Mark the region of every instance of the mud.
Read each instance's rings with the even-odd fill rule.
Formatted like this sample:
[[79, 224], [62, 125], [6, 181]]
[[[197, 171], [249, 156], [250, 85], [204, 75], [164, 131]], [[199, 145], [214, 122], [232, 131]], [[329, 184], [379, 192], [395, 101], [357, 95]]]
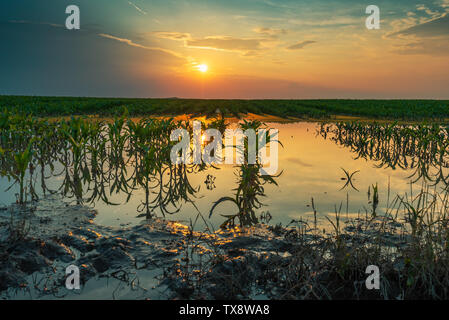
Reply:
[[[281, 251], [288, 251], [289, 247], [284, 241], [276, 240], [274, 234], [266, 228], [253, 228], [243, 231], [194, 232], [188, 227], [179, 223], [160, 219], [144, 220], [140, 225], [120, 228], [97, 225], [94, 221], [97, 212], [85, 206], [70, 204], [55, 196], [45, 198], [24, 208], [17, 205], [13, 205], [0, 211], [1, 252], [0, 257], [0, 297], [4, 299], [52, 299], [56, 298], [79, 299], [110, 299], [114, 298], [149, 299], [189, 298], [191, 274], [212, 280], [215, 273], [224, 274], [238, 269], [252, 259], [260, 259], [261, 254], [269, 256], [276, 255]], [[80, 267], [81, 290], [71, 291], [65, 288], [65, 270], [70, 264]], [[221, 297], [216, 291], [212, 282], [210, 287], [205, 289], [205, 298]], [[203, 272], [207, 269], [207, 277]]]
[[[139, 225], [124, 227], [103, 226], [95, 223], [96, 211], [86, 206], [69, 204], [56, 196], [51, 196], [29, 205], [25, 208], [15, 205], [0, 210], [0, 299], [268, 299], [277, 298], [281, 289], [277, 283], [280, 269], [285, 272], [294, 260], [294, 255], [306, 244], [312, 250], [322, 239], [315, 234], [303, 234], [300, 240], [294, 230], [260, 224], [253, 228], [197, 232], [193, 226], [187, 226], [177, 222], [160, 219], [144, 220]], [[81, 290], [68, 290], [65, 285], [66, 268], [72, 264], [80, 268]], [[392, 225], [392, 232], [387, 234], [391, 239], [392, 245], [396, 245], [402, 240], [394, 231]], [[358, 239], [347, 239], [347, 244]]]

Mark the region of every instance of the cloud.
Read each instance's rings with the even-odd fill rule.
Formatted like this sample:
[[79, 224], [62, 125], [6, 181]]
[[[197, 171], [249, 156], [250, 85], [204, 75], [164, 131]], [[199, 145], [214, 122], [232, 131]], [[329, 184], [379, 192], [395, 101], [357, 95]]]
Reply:
[[183, 41], [185, 47], [190, 48], [217, 50], [234, 52], [238, 52], [246, 56], [255, 56], [262, 50], [271, 48], [278, 45], [277, 36], [282, 34], [286, 34], [288, 30], [282, 29], [277, 29], [261, 27], [252, 30], [263, 37], [247, 38], [240, 38], [231, 36], [217, 35], [209, 36], [201, 38], [195, 38], [189, 33], [170, 31], [163, 31], [151, 32], [155, 37], [162, 39], [167, 39], [177, 41]]
[[299, 165], [305, 167], [313, 167], [313, 164], [311, 164], [301, 160], [302, 159], [297, 158], [293, 157], [295, 158], [288, 158], [285, 160]]
[[306, 41], [301, 41], [294, 44], [286, 48], [289, 50], [295, 50], [302, 49], [306, 46], [317, 42], [315, 41], [308, 40]]
[[[56, 23], [41, 21], [19, 20], [11, 20], [4, 22], [0, 22], [0, 23], [13, 24], [21, 25], [26, 26], [26, 25], [39, 27], [47, 27], [52, 30], [58, 30], [61, 32], [66, 32], [67, 30], [65, 25]], [[97, 24], [91, 23], [87, 23], [89, 24], [83, 24], [81, 28], [81, 29], [76, 31], [77, 34], [95, 34], [99, 33], [100, 26]]]
[[201, 39], [191, 39], [186, 41], [186, 47], [196, 48], [211, 49], [220, 50], [241, 52], [245, 53], [260, 50], [264, 48], [262, 44], [265, 39], [249, 38], [238, 38], [227, 36], [212, 36]]
[[358, 25], [362, 22], [361, 18], [351, 17], [347, 17], [344, 16], [340, 17], [333, 17], [326, 19], [308, 19], [310, 20], [302, 19], [291, 19], [287, 21], [290, 23], [296, 25], [311, 27], [322, 27], [326, 28], [331, 27], [341, 27]]
[[145, 15], [148, 13], [146, 12], [135, 4], [133, 2], [129, 1], [128, 0], [128, 4], [129, 4], [134, 7], [137, 11]]
[[151, 47], [143, 45], [136, 43], [129, 39], [117, 37], [112, 35], [101, 33], [98, 36], [116, 41], [126, 44], [130, 46], [146, 50], [155, 51], [166, 54], [179, 59], [186, 60], [178, 54], [172, 51], [166, 49], [154, 47]]
[[421, 23], [394, 33], [387, 35], [388, 38], [395, 38], [408, 42], [396, 44], [393, 52], [404, 55], [421, 55], [444, 56], [449, 55], [449, 14], [445, 14], [440, 17], [427, 22]]
[[257, 28], [258, 33], [269, 36], [266, 38], [240, 38], [229, 36], [215, 35], [217, 36], [209, 36], [202, 38], [194, 38], [190, 33], [174, 32], [152, 32], [157, 38], [166, 39], [177, 41], [183, 41], [185, 47], [190, 48], [215, 50], [237, 52], [249, 57], [250, 56], [257, 56], [259, 51], [270, 48], [278, 44], [274, 35], [286, 32], [285, 30], [272, 29], [266, 28]]
[[154, 48], [149, 47], [139, 44], [133, 42], [132, 40], [124, 38], [120, 38], [112, 35], [100, 33], [99, 36], [102, 37], [109, 39], [115, 40], [120, 42], [125, 43], [131, 46], [140, 48], [144, 49], [148, 49], [150, 50]]
[[267, 36], [274, 37], [276, 37], [280, 35], [284, 35], [287, 34], [287, 30], [283, 29], [275, 29], [263, 27], [259, 27], [252, 30], [255, 31], [253, 32]]
[[173, 32], [153, 32], [154, 35], [159, 38], [164, 39], [174, 40], [178, 41], [182, 41], [191, 39], [191, 35], [189, 33]]
[[437, 39], [426, 39], [422, 40], [403, 44], [396, 45], [393, 52], [404, 55], [424, 55], [441, 56], [445, 56], [449, 55], [449, 45], [448, 41], [441, 41]]
[[416, 6], [416, 9], [419, 11], [425, 12], [425, 13], [433, 18], [439, 17], [440, 13], [439, 11], [433, 11], [429, 8], [426, 6], [422, 4], [420, 4]]
[[419, 37], [430, 37], [449, 36], [449, 15], [446, 14], [441, 17], [421, 24], [419, 24], [392, 34], [389, 36], [406, 36], [413, 35]]
[[44, 25], [53, 27], [58, 28], [65, 28], [65, 26], [60, 24], [51, 23], [47, 22], [36, 22], [25, 20], [10, 20], [9, 23], [18, 24], [23, 24], [40, 25]]

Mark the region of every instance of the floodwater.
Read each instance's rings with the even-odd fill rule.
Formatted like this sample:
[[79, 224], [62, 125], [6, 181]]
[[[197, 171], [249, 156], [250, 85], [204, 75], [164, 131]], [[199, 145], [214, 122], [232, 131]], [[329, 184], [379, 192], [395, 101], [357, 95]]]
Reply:
[[[283, 145], [279, 150], [279, 172], [283, 172], [276, 180], [278, 185], [265, 185], [266, 197], [262, 198], [263, 207], [257, 210], [257, 216], [268, 211], [272, 217], [270, 223], [286, 225], [293, 220], [306, 220], [310, 222], [314, 221], [313, 199], [318, 222], [326, 222], [325, 216], [333, 217], [336, 210], [341, 212], [342, 217], [355, 217], [369, 212], [372, 205], [368, 198], [368, 189], [372, 197], [373, 186], [377, 184], [379, 197], [378, 214], [382, 214], [395, 196], [411, 192], [410, 177], [413, 173], [413, 169], [392, 168], [387, 166], [378, 167], [379, 162], [369, 158], [361, 158], [349, 147], [339, 145], [328, 136], [324, 137], [320, 132], [321, 123], [305, 122], [296, 123], [267, 123], [268, 128], [279, 129], [279, 139]], [[187, 223], [196, 218], [199, 211], [216, 229], [226, 219], [219, 214], [232, 214], [238, 211], [232, 202], [220, 204], [209, 220], [209, 212], [214, 202], [225, 196], [233, 196], [237, 183], [237, 168], [233, 165], [220, 165], [218, 169], [209, 168], [203, 172], [187, 174], [192, 187], [199, 187], [199, 191], [195, 194], [194, 203], [180, 203], [181, 209], [173, 215], [167, 215], [166, 218]], [[110, 226], [125, 226], [138, 224], [143, 218], [137, 218], [137, 208], [145, 197], [144, 190], [137, 190], [127, 202], [127, 194], [113, 193], [108, 199], [118, 205], [108, 205], [100, 200], [92, 204], [88, 204], [99, 211], [95, 223]], [[0, 193], [0, 203], [7, 205], [14, 201], [17, 190], [14, 186], [11, 190]], [[0, 190], [6, 190], [11, 183], [4, 176], [0, 181]], [[52, 177], [47, 184], [57, 186], [63, 177]], [[350, 175], [354, 172], [350, 182], [344, 170]], [[203, 222], [198, 222], [199, 228]], [[419, 181], [414, 184], [419, 186]]]

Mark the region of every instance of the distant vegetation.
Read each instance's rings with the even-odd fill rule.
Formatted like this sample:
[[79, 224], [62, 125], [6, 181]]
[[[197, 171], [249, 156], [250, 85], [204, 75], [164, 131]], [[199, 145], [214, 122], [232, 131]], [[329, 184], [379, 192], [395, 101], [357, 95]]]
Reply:
[[419, 120], [442, 120], [449, 119], [449, 100], [230, 100], [168, 99], [145, 99], [50, 97], [14, 96], [0, 96], [0, 109], [7, 109], [13, 112], [21, 111], [36, 116], [92, 115], [109, 116], [120, 115], [126, 107], [130, 116], [192, 114], [197, 115], [213, 115], [218, 108], [223, 114], [237, 116], [245, 113], [268, 114], [283, 117], [294, 117], [318, 119], [328, 119], [338, 115], [343, 116], [356, 116], [376, 119]]

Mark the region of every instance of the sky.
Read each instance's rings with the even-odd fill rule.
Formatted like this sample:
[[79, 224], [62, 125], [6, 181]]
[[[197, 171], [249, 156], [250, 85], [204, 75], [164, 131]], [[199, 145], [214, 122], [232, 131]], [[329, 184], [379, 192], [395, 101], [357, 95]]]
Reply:
[[[82, 0], [1, 0], [0, 5], [0, 94], [25, 95], [116, 97], [260, 99], [358, 98], [392, 99], [449, 99], [449, 0], [373, 0], [369, 2], [352, 0]], [[80, 10], [80, 30], [68, 30], [65, 26], [67, 5], [77, 5]], [[364, 23], [368, 16], [365, 11], [368, 5], [377, 5], [380, 9], [380, 29], [369, 30]], [[208, 65], [207, 73], [199, 71], [199, 65]]]

